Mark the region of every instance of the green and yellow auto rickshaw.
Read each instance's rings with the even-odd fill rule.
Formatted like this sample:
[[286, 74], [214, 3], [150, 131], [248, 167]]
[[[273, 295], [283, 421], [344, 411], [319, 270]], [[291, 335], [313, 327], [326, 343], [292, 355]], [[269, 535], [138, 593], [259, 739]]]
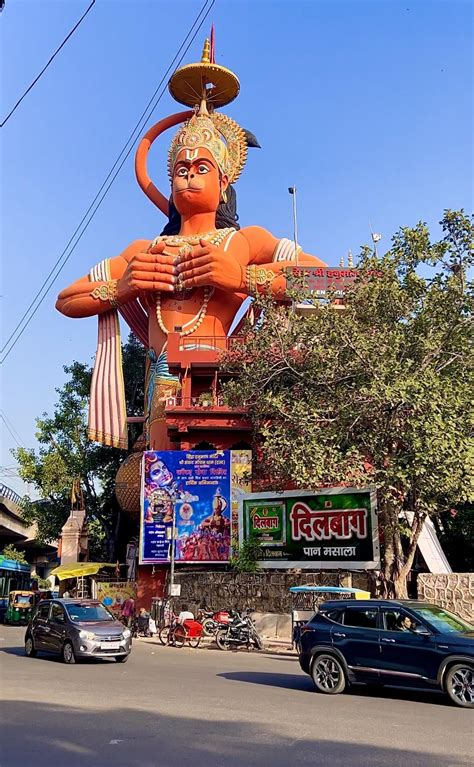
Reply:
[[15, 625], [25, 625], [28, 623], [35, 605], [35, 591], [10, 591], [8, 605], [4, 620], [6, 624]]

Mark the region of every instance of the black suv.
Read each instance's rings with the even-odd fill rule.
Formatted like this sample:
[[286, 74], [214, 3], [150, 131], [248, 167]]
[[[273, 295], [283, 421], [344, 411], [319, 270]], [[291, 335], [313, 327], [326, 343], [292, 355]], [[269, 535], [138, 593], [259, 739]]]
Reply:
[[104, 658], [114, 658], [118, 662], [125, 662], [128, 658], [131, 647], [131, 631], [118, 621], [100, 602], [91, 599], [65, 599], [47, 600], [40, 602], [28, 625], [25, 636], [25, 654], [29, 657], [33, 657], [39, 652], [43, 652], [59, 654], [65, 663], [72, 664], [76, 659], [85, 657]]
[[441, 688], [457, 706], [474, 709], [474, 626], [455, 615], [435, 605], [418, 601], [344, 600], [324, 603], [310, 621], [299, 629], [297, 641], [300, 664], [304, 672], [311, 676], [318, 691], [328, 694], [341, 693], [349, 682], [357, 682]]

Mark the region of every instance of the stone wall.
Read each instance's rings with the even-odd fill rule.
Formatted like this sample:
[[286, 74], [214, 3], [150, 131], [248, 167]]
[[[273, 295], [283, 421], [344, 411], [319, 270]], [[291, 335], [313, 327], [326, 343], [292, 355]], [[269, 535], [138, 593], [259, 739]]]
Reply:
[[199, 606], [204, 596], [210, 609], [232, 608], [242, 610], [248, 607], [257, 613], [290, 613], [290, 600], [289, 587], [299, 585], [340, 586], [355, 587], [372, 591], [369, 573], [333, 572], [300, 572], [296, 573], [273, 571], [239, 574], [227, 572], [189, 572], [176, 574], [176, 582], [182, 585], [180, 601], [187, 604], [192, 610]]
[[474, 573], [462, 573], [436, 574], [424, 573], [417, 576], [418, 599], [432, 602], [456, 613], [470, 622], [474, 620]]

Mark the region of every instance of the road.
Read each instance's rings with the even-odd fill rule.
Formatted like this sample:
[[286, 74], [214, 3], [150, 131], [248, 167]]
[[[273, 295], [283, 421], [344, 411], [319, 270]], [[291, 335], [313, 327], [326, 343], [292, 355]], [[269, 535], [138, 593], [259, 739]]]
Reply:
[[289, 656], [241, 652], [225, 654], [216, 650], [164, 648], [147, 640], [135, 640], [130, 660], [125, 664], [96, 661], [67, 666], [56, 659], [44, 656], [29, 660], [23, 656], [23, 630], [0, 625], [0, 675], [2, 698], [0, 767], [210, 767], [289, 767], [293, 765], [322, 765], [359, 767], [447, 767], [472, 764], [474, 712], [452, 707], [441, 694], [383, 689], [375, 692], [361, 686], [334, 698], [314, 693], [311, 680], [300, 671], [297, 660]]

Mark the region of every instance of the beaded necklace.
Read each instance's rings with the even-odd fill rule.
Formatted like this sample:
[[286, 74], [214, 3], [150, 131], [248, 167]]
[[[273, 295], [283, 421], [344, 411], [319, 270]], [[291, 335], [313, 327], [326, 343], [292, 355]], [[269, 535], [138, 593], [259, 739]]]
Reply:
[[[178, 256], [188, 255], [190, 253], [192, 246], [199, 244], [200, 240], [205, 240], [217, 247], [225, 240], [228, 235], [236, 231], [234, 227], [217, 230], [213, 230], [204, 234], [200, 234], [185, 236], [180, 235], [160, 236], [155, 239], [150, 247], [162, 242], [171, 247], [179, 247]], [[204, 286], [203, 302], [199, 310], [195, 316], [184, 324], [180, 332], [180, 337], [188, 336], [197, 330], [202, 323], [206, 315], [209, 302], [214, 292], [214, 287]], [[169, 331], [166, 327], [162, 318], [161, 305], [162, 296], [160, 291], [156, 298], [156, 315], [158, 324], [160, 328], [165, 335], [169, 335]], [[178, 290], [182, 287], [178, 279], [177, 286]]]

